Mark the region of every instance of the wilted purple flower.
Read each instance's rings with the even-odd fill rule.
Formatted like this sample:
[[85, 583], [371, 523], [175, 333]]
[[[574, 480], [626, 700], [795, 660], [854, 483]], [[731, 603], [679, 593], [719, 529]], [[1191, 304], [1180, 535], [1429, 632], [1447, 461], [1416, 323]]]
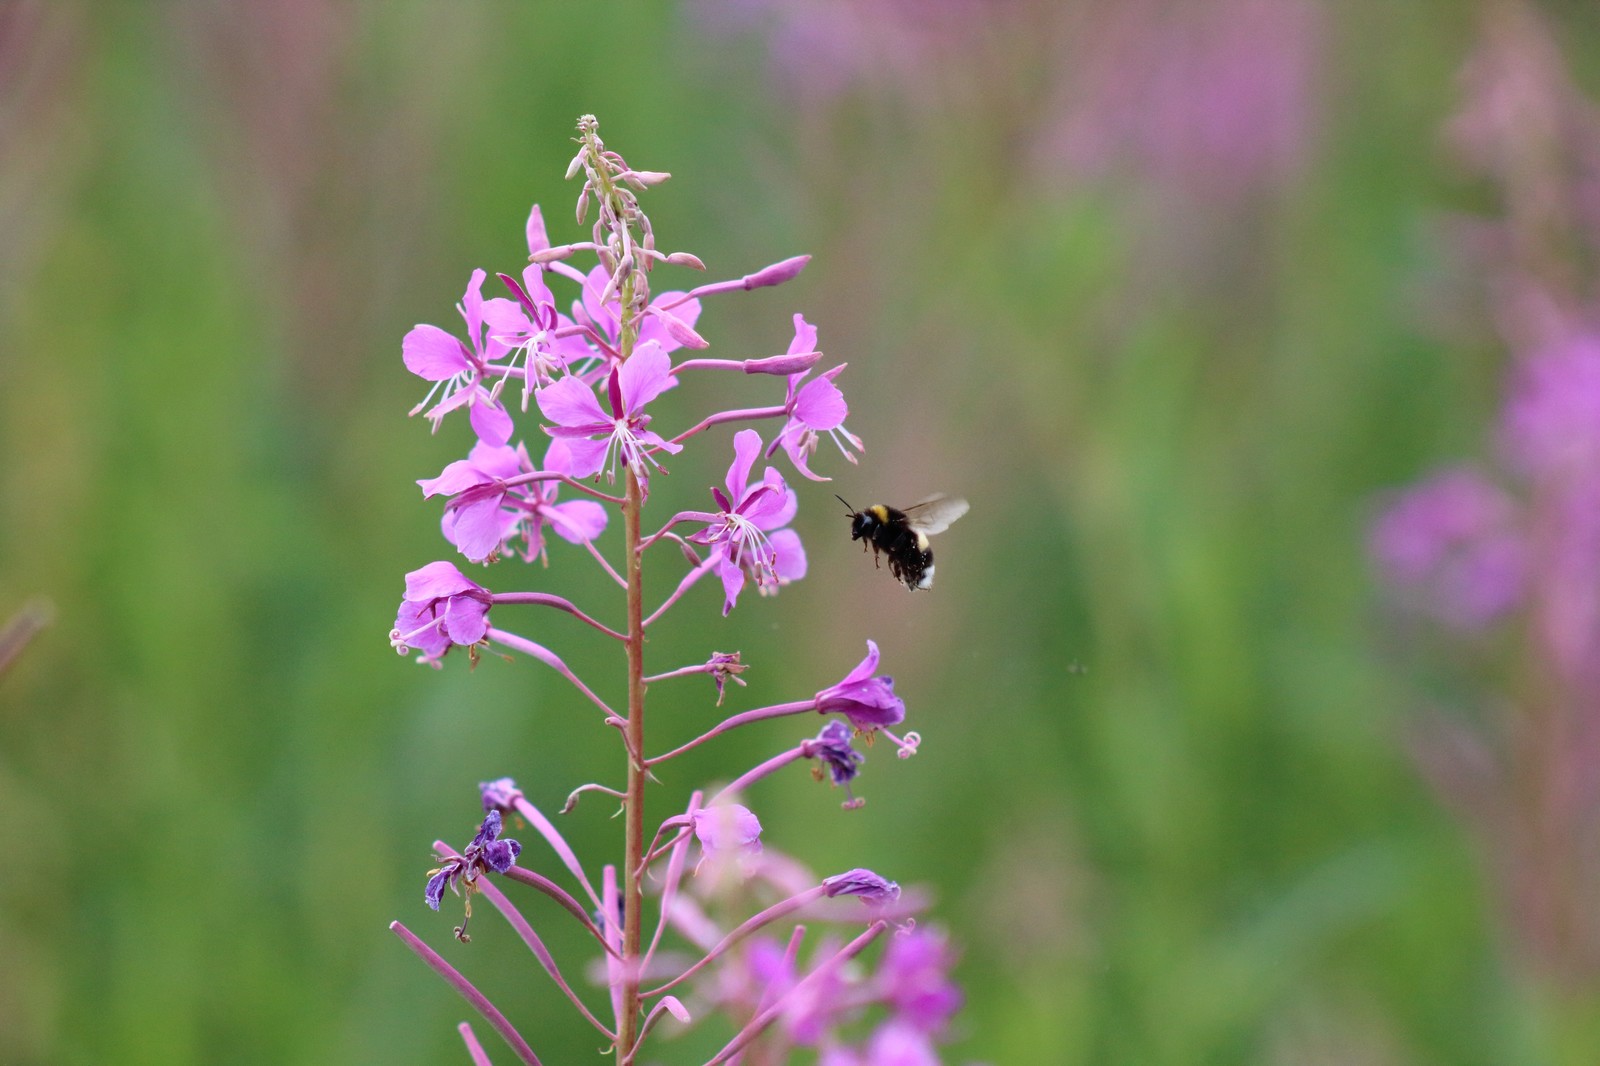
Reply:
[[[473, 563], [491, 559], [510, 541], [521, 536], [523, 560], [547, 559], [543, 527], [547, 525], [569, 543], [580, 544], [600, 536], [609, 518], [605, 509], [591, 499], [555, 503], [560, 485], [554, 480], [532, 481], [508, 487], [508, 480], [536, 472], [523, 445], [494, 447], [479, 440], [466, 460], [453, 461], [436, 478], [418, 480], [425, 497], [451, 495], [442, 520], [443, 535]], [[570, 474], [571, 460], [567, 442], [555, 438], [547, 451], [543, 473]]]
[[[833, 380], [846, 368], [841, 364], [802, 385], [809, 370], [790, 375], [785, 409], [790, 417], [767, 450], [769, 457], [781, 446], [799, 471], [809, 479], [820, 481], [832, 480], [810, 472], [808, 461], [823, 433], [829, 434], [849, 463], [858, 461], [850, 449], [863, 450], [862, 441], [843, 426], [849, 408]], [[797, 313], [794, 317], [795, 333], [788, 350], [790, 358], [816, 351], [816, 328]]]
[[865, 757], [854, 749], [851, 743], [853, 733], [850, 727], [837, 719], [833, 719], [826, 724], [815, 739], [804, 742], [802, 746], [805, 756], [815, 758], [820, 762], [815, 772], [820, 781], [822, 767], [826, 767], [834, 785], [844, 787], [849, 798], [844, 806], [851, 808], [861, 805], [851, 792], [850, 783], [858, 774]]
[[717, 691], [717, 706], [721, 706], [725, 693], [725, 684], [730, 679], [742, 687], [747, 683], [739, 676], [747, 667], [741, 661], [739, 652], [728, 653], [714, 652], [708, 663]]
[[724, 617], [733, 609], [748, 573], [762, 593], [774, 592], [779, 586], [805, 576], [807, 559], [797, 533], [781, 528], [793, 518], [799, 502], [775, 469], [767, 466], [761, 482], [753, 486], [748, 482], [752, 467], [762, 448], [759, 433], [746, 429], [735, 435], [735, 458], [726, 475], [726, 493], [714, 486], [711, 492], [720, 510], [716, 519], [687, 539], [713, 547], [711, 555], [725, 590]]
[[869, 905], [880, 906], [899, 900], [900, 888], [896, 882], [886, 880], [872, 871], [860, 867], [843, 873], [824, 878], [822, 883], [829, 898], [844, 895], [855, 895]]
[[938, 933], [920, 928], [914, 928], [897, 934], [890, 939], [877, 974], [883, 996], [894, 1006], [898, 1019], [923, 1033], [937, 1034], [960, 1007], [963, 996], [947, 975], [953, 962], [944, 937]]
[[522, 794], [512, 778], [505, 777], [491, 781], [478, 783], [484, 811], [498, 810], [503, 813], [509, 812], [515, 799]]
[[436, 429], [448, 411], [467, 404], [471, 423], [479, 439], [493, 446], [505, 445], [514, 430], [511, 417], [484, 382], [488, 364], [507, 353], [504, 342], [494, 339], [493, 330], [486, 330], [486, 309], [490, 315], [502, 312], [521, 313], [508, 301], [489, 301], [487, 308], [480, 291], [486, 272], [475, 269], [462, 300], [457, 307], [467, 326], [467, 345], [437, 326], [418, 324], [403, 339], [402, 354], [407, 370], [436, 384], [411, 414], [421, 411], [442, 390], [440, 401], [425, 413]]
[[391, 645], [402, 654], [413, 648], [423, 652], [421, 661], [437, 667], [439, 659], [454, 645], [471, 646], [483, 641], [489, 629], [487, 615], [492, 599], [490, 593], [467, 578], [449, 561], [437, 561], [406, 575], [406, 589], [390, 638]]
[[648, 477], [646, 463], [660, 467], [650, 453], [657, 449], [675, 453], [682, 449], [645, 428], [651, 421], [643, 406], [676, 384], [669, 356], [659, 343], [641, 343], [627, 360], [611, 370], [607, 378], [611, 414], [602, 410], [592, 388], [576, 375], [568, 375], [539, 391], [536, 399], [543, 414], [556, 424], [546, 429], [552, 436], [566, 440], [571, 456], [571, 477], [585, 478], [606, 469], [608, 478], [614, 478], [618, 457], [644, 483]]
[[874, 641], [868, 640], [868, 655], [840, 682], [819, 692], [816, 697], [816, 710], [823, 714], [839, 713], [845, 715], [857, 729], [865, 730], [898, 724], [905, 718], [905, 703], [893, 693], [893, 678], [886, 676], [873, 676], [879, 661], [879, 650]]
[[1486, 626], [1516, 606], [1524, 591], [1527, 551], [1515, 523], [1515, 507], [1510, 498], [1484, 476], [1470, 467], [1451, 468], [1398, 495], [1374, 525], [1370, 540], [1371, 551], [1387, 578], [1419, 598], [1420, 605], [1446, 622], [1468, 629]]
[[[513, 865], [521, 850], [521, 844], [514, 839], [498, 840], [502, 827], [502, 817], [498, 809], [490, 809], [486, 815], [473, 839], [460, 855], [451, 857], [441, 866], [431, 871], [425, 891], [425, 900], [432, 910], [439, 910], [446, 886], [459, 895], [464, 889], [468, 896], [466, 918], [471, 919], [470, 894], [477, 889], [477, 878], [489, 871], [503, 874]], [[455, 931], [459, 939], [466, 941], [465, 922]]]

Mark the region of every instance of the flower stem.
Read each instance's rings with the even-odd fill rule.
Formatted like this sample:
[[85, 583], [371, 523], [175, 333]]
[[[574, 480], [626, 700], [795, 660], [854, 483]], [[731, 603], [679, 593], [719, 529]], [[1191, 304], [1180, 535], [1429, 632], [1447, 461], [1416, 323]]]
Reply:
[[[642, 936], [642, 860], [644, 845], [644, 789], [648, 772], [640, 757], [629, 756], [626, 806], [623, 914], [624, 983], [617, 1049], [619, 1062], [635, 1042], [638, 1022], [640, 974], [635, 964], [640, 956]], [[627, 503], [624, 508], [626, 575], [628, 582], [628, 711], [625, 728], [629, 752], [644, 752], [644, 693], [643, 645], [645, 632], [643, 612], [642, 554], [639, 550], [642, 491], [631, 467], [626, 474]]]

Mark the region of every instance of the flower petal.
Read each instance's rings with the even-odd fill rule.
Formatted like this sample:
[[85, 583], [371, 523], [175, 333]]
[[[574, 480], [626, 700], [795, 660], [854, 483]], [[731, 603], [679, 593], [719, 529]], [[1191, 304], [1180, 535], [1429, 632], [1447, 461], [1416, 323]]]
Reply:
[[439, 476], [431, 479], [420, 479], [416, 482], [423, 490], [425, 499], [438, 495], [453, 496], [469, 488], [483, 484], [494, 479], [474, 462], [469, 459], [455, 461], [446, 466]]
[[658, 342], [640, 343], [620, 368], [618, 376], [625, 412], [630, 417], [641, 411], [645, 405], [662, 393], [678, 384], [671, 372], [671, 358]]
[[548, 249], [550, 245], [539, 205], [535, 203], [532, 207], [526, 225], [526, 236], [530, 255]]
[[833, 429], [841, 425], [848, 414], [848, 407], [840, 391], [831, 379], [819, 377], [803, 386], [798, 392], [792, 413], [814, 431], [825, 431]]
[[727, 553], [727, 544], [717, 546], [720, 556], [716, 567], [724, 587], [725, 599], [722, 615], [726, 617], [734, 607], [745, 582], [745, 574], [743, 568], [730, 560]]
[[539, 390], [536, 394], [537, 403], [544, 416], [559, 425], [572, 428], [592, 426], [591, 433], [610, 428], [613, 418], [602, 409], [591, 387], [576, 375], [568, 375]]
[[469, 420], [475, 433], [481, 441], [495, 447], [506, 445], [515, 429], [511, 416], [498, 401], [489, 401], [487, 392], [480, 390], [477, 401], [471, 404], [469, 410]]
[[406, 575], [406, 600], [415, 603], [426, 603], [439, 599], [474, 591], [487, 595], [486, 591], [464, 576], [453, 563], [440, 559]]
[[604, 532], [608, 523], [608, 513], [599, 503], [591, 500], [577, 500], [559, 504], [545, 512], [553, 531], [567, 541], [577, 544], [596, 539]]
[[402, 343], [402, 353], [404, 364], [409, 371], [428, 381], [444, 381], [471, 367], [458, 339], [436, 326], [419, 324], [407, 333]]
[[498, 550], [504, 539], [517, 522], [517, 516], [502, 509], [505, 494], [503, 488], [478, 494], [448, 511], [449, 526], [446, 532], [447, 537], [470, 562], [483, 562]]
[[798, 533], [791, 529], [781, 529], [771, 534], [769, 541], [775, 555], [774, 564], [780, 583], [787, 583], [802, 579], [807, 573], [807, 557]]
[[727, 498], [736, 505], [746, 497], [750, 470], [762, 450], [762, 442], [759, 433], [751, 429], [744, 429], [734, 435], [735, 457], [727, 472], [725, 483], [727, 490]]

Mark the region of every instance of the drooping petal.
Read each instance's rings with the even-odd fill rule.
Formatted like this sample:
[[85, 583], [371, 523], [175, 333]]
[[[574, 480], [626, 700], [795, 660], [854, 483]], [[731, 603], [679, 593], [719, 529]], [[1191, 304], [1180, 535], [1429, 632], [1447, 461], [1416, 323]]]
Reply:
[[725, 596], [725, 603], [722, 611], [724, 618], [731, 612], [745, 583], [745, 573], [741, 566], [731, 561], [728, 555], [728, 545], [722, 544], [717, 547], [720, 557], [716, 567], [724, 588]]
[[458, 339], [436, 326], [419, 324], [407, 333], [402, 342], [403, 361], [409, 371], [428, 381], [443, 381], [471, 367]]
[[443, 895], [448, 882], [459, 869], [453, 865], [446, 865], [431, 876], [427, 883], [425, 891], [425, 901], [432, 910], [436, 911], [440, 909]]
[[592, 388], [575, 375], [569, 375], [554, 382], [537, 392], [536, 397], [539, 408], [545, 417], [560, 426], [571, 428], [585, 428], [592, 432], [609, 429], [613, 423], [612, 417], [601, 408]]
[[470, 562], [483, 562], [498, 550], [505, 537], [517, 523], [518, 516], [501, 508], [506, 493], [502, 489], [478, 493], [447, 511], [448, 526], [446, 536]]
[[475, 433], [481, 441], [495, 447], [503, 446], [508, 442], [514, 430], [512, 418], [498, 401], [490, 401], [486, 392], [480, 392], [477, 402], [472, 403], [469, 409], [469, 420]]
[[815, 439], [802, 421], [796, 417], [790, 419], [769, 449], [769, 456], [780, 444], [795, 467], [805, 477], [814, 481], [829, 481], [832, 479], [814, 473], [809, 469], [808, 462], [811, 441]]

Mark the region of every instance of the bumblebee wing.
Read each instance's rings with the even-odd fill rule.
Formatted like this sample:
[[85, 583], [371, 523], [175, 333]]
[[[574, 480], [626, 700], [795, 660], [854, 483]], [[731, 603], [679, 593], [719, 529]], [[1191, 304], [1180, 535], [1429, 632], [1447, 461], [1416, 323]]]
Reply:
[[905, 509], [904, 513], [909, 525], [913, 530], [930, 536], [942, 532], [969, 510], [969, 504], [965, 499], [941, 494], [935, 494]]

